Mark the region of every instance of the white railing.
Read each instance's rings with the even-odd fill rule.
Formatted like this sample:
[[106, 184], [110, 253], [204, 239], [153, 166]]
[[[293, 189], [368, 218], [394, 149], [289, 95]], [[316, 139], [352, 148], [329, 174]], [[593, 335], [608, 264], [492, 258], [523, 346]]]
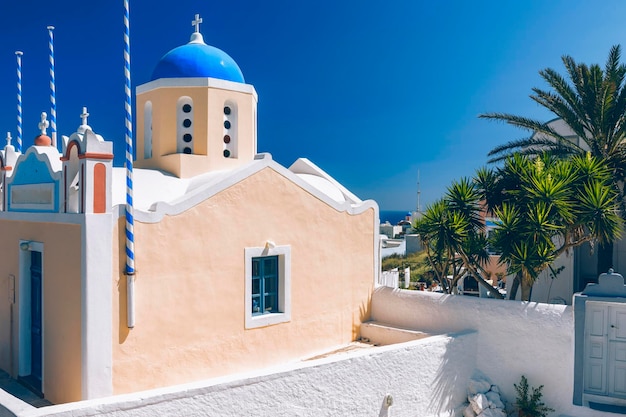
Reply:
[[399, 272], [397, 268], [394, 269], [389, 271], [383, 271], [380, 275], [378, 284], [384, 286], [392, 288], [399, 288]]

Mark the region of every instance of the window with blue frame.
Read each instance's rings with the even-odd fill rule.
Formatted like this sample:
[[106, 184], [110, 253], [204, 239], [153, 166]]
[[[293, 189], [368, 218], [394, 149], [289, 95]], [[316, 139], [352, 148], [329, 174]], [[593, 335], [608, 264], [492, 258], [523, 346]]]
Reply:
[[279, 269], [278, 265], [279, 261], [278, 256], [266, 256], [264, 257], [256, 257], [252, 258], [252, 289], [251, 293], [252, 311], [252, 315], [259, 315], [279, 312]]
[[249, 247], [244, 248], [244, 260], [245, 264], [244, 271], [245, 329], [251, 329], [289, 322], [291, 318], [291, 245], [270, 245], [266, 244], [265, 246]]

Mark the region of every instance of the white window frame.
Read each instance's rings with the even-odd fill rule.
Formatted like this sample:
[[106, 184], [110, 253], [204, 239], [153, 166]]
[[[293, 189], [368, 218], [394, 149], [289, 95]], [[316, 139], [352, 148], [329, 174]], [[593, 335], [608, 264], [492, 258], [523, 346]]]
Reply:
[[[268, 326], [291, 321], [291, 245], [275, 246], [269, 242], [265, 247], [251, 247], [245, 248], [245, 328], [250, 329]], [[252, 259], [258, 257], [266, 257], [268, 256], [278, 256], [278, 262], [279, 312], [257, 315], [253, 315], [252, 308]]]

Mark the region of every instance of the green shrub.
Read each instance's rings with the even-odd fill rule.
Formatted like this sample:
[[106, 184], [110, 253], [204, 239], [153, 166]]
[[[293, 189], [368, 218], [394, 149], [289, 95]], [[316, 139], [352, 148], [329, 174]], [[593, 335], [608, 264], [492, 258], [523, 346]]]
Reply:
[[398, 268], [403, 279], [403, 269], [407, 266], [411, 268], [410, 283], [425, 282], [427, 286], [430, 286], [433, 281], [433, 274], [426, 260], [426, 255], [425, 250], [406, 256], [395, 254], [382, 258], [381, 265], [381, 271], [387, 271], [396, 268]]
[[529, 386], [527, 378], [522, 374], [519, 385], [514, 384], [514, 387], [517, 394], [516, 405], [518, 409], [519, 417], [547, 417], [548, 413], [556, 410], [546, 406], [542, 401], [541, 402], [543, 385], [536, 388]]

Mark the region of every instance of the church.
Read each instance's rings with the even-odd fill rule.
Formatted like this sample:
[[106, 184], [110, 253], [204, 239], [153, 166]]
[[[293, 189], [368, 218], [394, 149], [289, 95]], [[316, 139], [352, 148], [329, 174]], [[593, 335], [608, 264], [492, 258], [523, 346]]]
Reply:
[[374, 201], [360, 199], [305, 157], [285, 168], [266, 153], [257, 153], [257, 94], [253, 85], [247, 84], [237, 63], [227, 53], [204, 42], [197, 15], [189, 42], [168, 52], [156, 65], [150, 81], [136, 87], [136, 143], [132, 174], [133, 257], [135, 269], [130, 275], [124, 263], [128, 253], [127, 205], [129, 169], [113, 167], [113, 145], [90, 126], [87, 107], [76, 118], [77, 129], [57, 144], [47, 136], [48, 118], [43, 112], [35, 144], [21, 152], [14, 147], [9, 133], [0, 157], [0, 280], [0, 367], [55, 404], [121, 394], [261, 369], [300, 359], [347, 344], [359, 338], [361, 323], [369, 319], [371, 295], [379, 272], [378, 207]]

